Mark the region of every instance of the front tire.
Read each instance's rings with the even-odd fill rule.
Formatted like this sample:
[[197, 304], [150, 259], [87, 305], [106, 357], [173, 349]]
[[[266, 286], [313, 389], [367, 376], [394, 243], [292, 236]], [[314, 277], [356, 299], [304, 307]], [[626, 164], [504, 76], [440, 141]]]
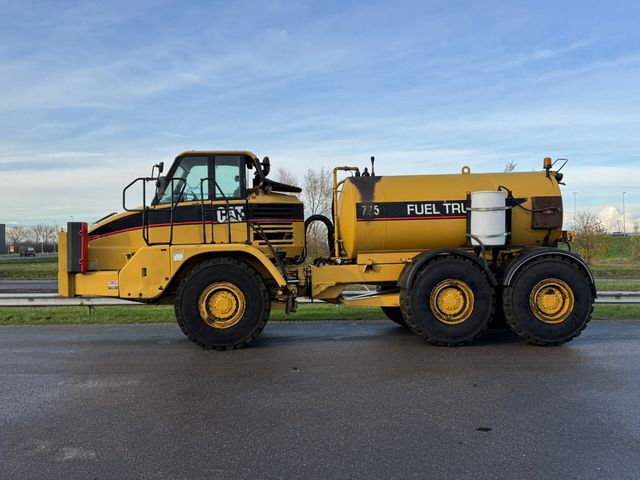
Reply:
[[536, 260], [526, 265], [514, 278], [510, 286], [505, 287], [503, 294], [503, 308], [507, 324], [516, 335], [530, 344], [545, 346], [555, 346], [569, 341], [578, 336], [590, 321], [595, 298], [590, 279], [577, 263], [565, 257], [549, 255]]
[[402, 289], [400, 297], [401, 309], [407, 324], [412, 331], [434, 345], [456, 346], [470, 343], [486, 330], [495, 307], [495, 292], [486, 273], [481, 267], [471, 260], [453, 255], [446, 255], [435, 258], [421, 269], [411, 289]]
[[262, 279], [254, 269], [243, 262], [233, 258], [222, 257], [207, 260], [193, 268], [180, 283], [176, 293], [175, 310], [178, 324], [185, 335], [191, 340], [204, 348], [220, 350], [243, 347], [259, 336], [266, 324], [270, 313], [270, 302], [267, 289]]

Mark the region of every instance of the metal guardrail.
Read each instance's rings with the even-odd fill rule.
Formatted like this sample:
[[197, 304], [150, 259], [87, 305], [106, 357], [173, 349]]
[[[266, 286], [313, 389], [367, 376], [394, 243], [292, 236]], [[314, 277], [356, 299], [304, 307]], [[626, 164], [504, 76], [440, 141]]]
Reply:
[[9, 293], [7, 294], [0, 294], [0, 307], [47, 307], [70, 306], [108, 306], [137, 305], [142, 305], [144, 304], [116, 298], [100, 297], [74, 297], [72, 298], [62, 297], [54, 293]]
[[[100, 297], [75, 297], [71, 298], [61, 297], [54, 293], [10, 293], [6, 294], [0, 294], [0, 307], [45, 307], [68, 306], [86, 306], [90, 307], [97, 306], [137, 306], [145, 304], [116, 298]], [[624, 291], [609, 291], [607, 292], [599, 292], [596, 301], [597, 304], [640, 304], [640, 292]], [[370, 291], [348, 291], [343, 294], [348, 297], [375, 293]], [[298, 303], [309, 303], [311, 300], [304, 298], [299, 298]]]
[[636, 304], [640, 303], [640, 292], [636, 291], [609, 291], [605, 292], [598, 292], [598, 298], [596, 299], [596, 303], [601, 304]]

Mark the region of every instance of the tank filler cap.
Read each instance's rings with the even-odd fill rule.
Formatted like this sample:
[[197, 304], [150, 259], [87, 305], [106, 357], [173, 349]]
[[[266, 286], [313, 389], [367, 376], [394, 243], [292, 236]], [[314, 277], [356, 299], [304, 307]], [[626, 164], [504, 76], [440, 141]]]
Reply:
[[461, 173], [464, 174], [470, 174], [471, 172], [471, 170], [469, 166], [463, 166], [461, 170]]

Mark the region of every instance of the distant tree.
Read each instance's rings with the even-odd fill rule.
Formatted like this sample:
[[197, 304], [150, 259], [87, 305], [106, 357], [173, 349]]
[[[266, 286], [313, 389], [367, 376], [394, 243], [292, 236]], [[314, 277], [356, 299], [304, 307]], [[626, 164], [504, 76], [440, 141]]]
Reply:
[[[331, 214], [333, 193], [333, 187], [331, 171], [326, 167], [322, 167], [318, 169], [310, 169], [305, 173], [302, 197], [305, 207], [307, 217], [311, 215], [318, 214], [331, 218]], [[326, 227], [320, 223], [316, 222], [310, 226], [307, 232], [307, 254], [308, 258], [324, 257], [328, 256], [329, 252], [327, 241], [327, 234]]]
[[575, 237], [575, 243], [581, 256], [583, 256], [587, 262], [592, 262], [593, 259], [603, 255], [607, 248], [608, 238], [606, 228], [596, 215], [587, 211], [577, 211], [576, 216], [574, 229]]
[[41, 223], [32, 226], [29, 228], [31, 236], [37, 247], [39, 244], [41, 249], [41, 253], [44, 253], [44, 244], [46, 240], [49, 226], [45, 224]]
[[504, 168], [504, 172], [510, 172], [514, 171], [518, 164], [516, 162], [512, 161], [507, 161]]
[[28, 230], [24, 226], [16, 225], [14, 226], [6, 227], [6, 238], [9, 244], [14, 246], [15, 249], [19, 248], [20, 244], [28, 239]]
[[[305, 218], [315, 214], [320, 214], [331, 218], [331, 213], [333, 189], [331, 171], [326, 167], [322, 167], [318, 169], [310, 169], [305, 173], [303, 183], [303, 192], [297, 196], [303, 201], [305, 209]], [[329, 251], [328, 248], [326, 227], [317, 222], [308, 227], [306, 240], [307, 242], [307, 258], [311, 259], [323, 256], [328, 256]], [[282, 168], [278, 168], [274, 178], [279, 182], [290, 185], [299, 186], [298, 178], [289, 170]]]
[[50, 244], [54, 252], [57, 251], [57, 227], [54, 225], [47, 225], [45, 230], [44, 239], [45, 243]]
[[634, 233], [631, 237], [632, 250], [632, 254], [635, 259], [640, 259], [640, 223], [635, 220], [633, 229]]
[[278, 182], [289, 185], [296, 186], [300, 186], [297, 177], [290, 171], [284, 168], [279, 167], [276, 172], [275, 178]]
[[324, 166], [317, 170], [311, 169], [307, 170], [304, 177], [304, 182], [303, 199], [308, 210], [309, 214], [321, 214], [327, 216], [331, 216], [331, 210], [333, 190], [331, 170]]

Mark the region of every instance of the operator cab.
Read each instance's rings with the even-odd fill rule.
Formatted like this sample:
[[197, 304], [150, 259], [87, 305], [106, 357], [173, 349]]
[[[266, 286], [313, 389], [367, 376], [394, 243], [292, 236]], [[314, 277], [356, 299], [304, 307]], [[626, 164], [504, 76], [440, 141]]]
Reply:
[[[153, 204], [162, 205], [204, 200], [223, 201], [245, 199], [250, 192], [261, 188], [267, 193], [274, 191], [286, 193], [301, 193], [301, 188], [283, 184], [266, 178], [270, 170], [270, 162], [267, 156], [261, 161], [253, 154], [249, 152], [208, 152], [192, 151], [182, 153], [176, 158], [167, 175], [158, 177], [156, 184], [156, 196]], [[254, 170], [251, 186], [247, 183], [252, 174], [247, 170]], [[157, 167], [161, 174], [162, 167], [160, 163]]]

